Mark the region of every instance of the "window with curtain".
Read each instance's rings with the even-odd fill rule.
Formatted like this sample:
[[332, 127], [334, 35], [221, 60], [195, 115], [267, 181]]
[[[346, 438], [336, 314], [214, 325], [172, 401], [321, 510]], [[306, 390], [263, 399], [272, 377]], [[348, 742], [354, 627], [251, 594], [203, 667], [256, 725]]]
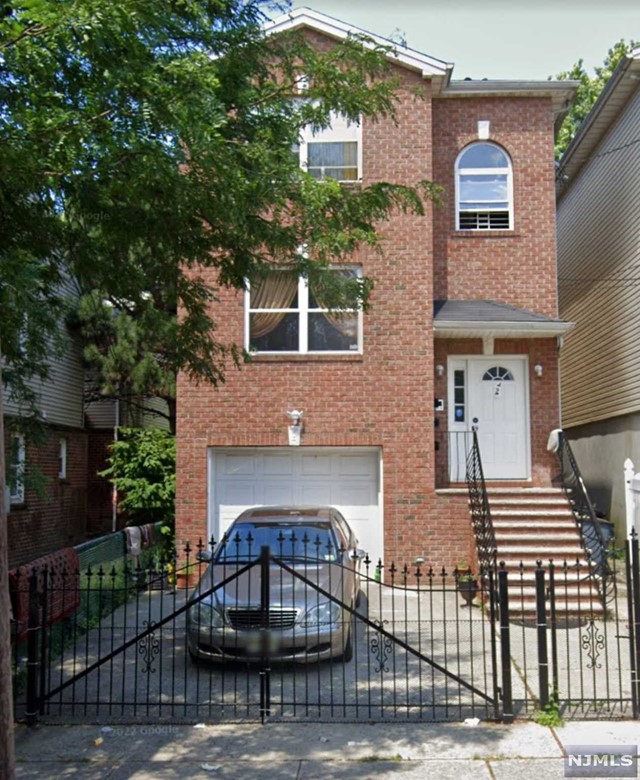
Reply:
[[456, 163], [456, 230], [504, 230], [513, 228], [513, 192], [512, 169], [510, 158], [505, 151], [495, 144], [487, 142], [478, 142], [466, 147], [459, 156]]
[[357, 181], [361, 177], [360, 164], [361, 128], [360, 123], [353, 123], [335, 112], [332, 114], [330, 127], [314, 131], [308, 128], [303, 131], [300, 144], [295, 150], [300, 156], [300, 164], [310, 175], [317, 179], [331, 178], [343, 182]]
[[[288, 270], [276, 269], [261, 279], [253, 282], [247, 296], [248, 301], [247, 312], [248, 316], [246, 346], [249, 351], [260, 353], [325, 353], [356, 352], [360, 351], [361, 312], [356, 310], [330, 310], [322, 306], [307, 279]], [[347, 278], [359, 278], [361, 274], [359, 268], [344, 268], [331, 271]]]
[[21, 434], [14, 434], [11, 438], [7, 462], [7, 472], [6, 476], [10, 494], [10, 501], [11, 505], [18, 504], [23, 504], [25, 500], [25, 476], [26, 456], [25, 437]]

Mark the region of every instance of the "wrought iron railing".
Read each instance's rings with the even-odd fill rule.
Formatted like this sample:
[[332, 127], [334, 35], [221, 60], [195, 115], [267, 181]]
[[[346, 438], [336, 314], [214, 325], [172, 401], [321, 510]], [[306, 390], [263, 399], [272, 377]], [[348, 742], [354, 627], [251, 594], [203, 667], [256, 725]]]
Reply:
[[596, 512], [590, 498], [573, 452], [564, 431], [559, 430], [557, 455], [560, 463], [562, 485], [570, 504], [580, 535], [583, 546], [588, 555], [590, 576], [596, 580], [602, 596], [608, 600], [614, 595], [615, 581], [611, 576], [609, 538], [603, 522]]
[[472, 443], [466, 458], [466, 480], [469, 492], [469, 501], [473, 528], [479, 564], [481, 571], [487, 571], [497, 565], [497, 550], [495, 536], [481, 458], [476, 427], [472, 431]]
[[466, 481], [467, 459], [472, 446], [472, 431], [447, 431], [447, 438], [449, 478], [450, 483], [463, 483]]

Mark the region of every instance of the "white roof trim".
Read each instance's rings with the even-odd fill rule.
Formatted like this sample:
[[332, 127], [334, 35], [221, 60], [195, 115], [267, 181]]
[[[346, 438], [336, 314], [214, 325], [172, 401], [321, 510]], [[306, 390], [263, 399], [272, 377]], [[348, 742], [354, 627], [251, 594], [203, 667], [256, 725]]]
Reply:
[[548, 338], [563, 335], [575, 327], [575, 323], [554, 321], [546, 322], [524, 322], [452, 321], [439, 322], [434, 320], [434, 337], [439, 338], [478, 338], [483, 337], [506, 338]]
[[264, 28], [267, 35], [307, 27], [338, 40], [344, 40], [351, 35], [364, 35], [371, 39], [374, 44], [393, 47], [388, 59], [420, 73], [423, 78], [432, 79], [435, 95], [445, 97], [512, 96], [552, 96], [554, 112], [561, 114], [565, 111], [577, 88], [577, 82], [567, 81], [527, 81], [469, 80], [450, 82], [454, 65], [443, 61], [380, 36], [369, 32], [308, 8], [296, 8], [266, 24]]
[[352, 35], [366, 35], [377, 45], [394, 47], [390, 54], [388, 58], [418, 72], [425, 78], [438, 77], [444, 77], [448, 80], [454, 64], [444, 62], [432, 57], [356, 27], [344, 23], [331, 17], [308, 8], [297, 8], [265, 25], [265, 33], [272, 34], [297, 29], [301, 27], [308, 27], [338, 40], [343, 40]]

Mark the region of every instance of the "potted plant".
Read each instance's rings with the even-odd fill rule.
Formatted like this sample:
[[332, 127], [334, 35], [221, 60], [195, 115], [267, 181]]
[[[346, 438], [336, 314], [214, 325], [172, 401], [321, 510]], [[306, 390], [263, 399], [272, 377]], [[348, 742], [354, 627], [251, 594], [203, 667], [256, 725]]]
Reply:
[[198, 563], [191, 562], [181, 567], [176, 567], [173, 573], [175, 580], [175, 587], [178, 589], [191, 589], [197, 584], [198, 578]]
[[467, 605], [470, 605], [473, 601], [478, 591], [478, 584], [476, 576], [469, 569], [464, 573], [456, 573], [456, 583], [457, 589], [463, 599]]

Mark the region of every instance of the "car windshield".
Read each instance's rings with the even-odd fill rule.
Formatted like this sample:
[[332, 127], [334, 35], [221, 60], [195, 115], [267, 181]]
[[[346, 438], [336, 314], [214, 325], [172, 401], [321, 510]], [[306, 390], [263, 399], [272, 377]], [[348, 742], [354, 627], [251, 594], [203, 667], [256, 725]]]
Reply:
[[338, 559], [339, 551], [333, 531], [326, 523], [292, 523], [276, 521], [272, 523], [255, 523], [247, 522], [234, 525], [227, 536], [221, 543], [215, 555], [215, 563], [244, 562], [255, 560], [260, 554], [261, 547], [269, 546], [274, 556], [291, 560], [334, 562]]

